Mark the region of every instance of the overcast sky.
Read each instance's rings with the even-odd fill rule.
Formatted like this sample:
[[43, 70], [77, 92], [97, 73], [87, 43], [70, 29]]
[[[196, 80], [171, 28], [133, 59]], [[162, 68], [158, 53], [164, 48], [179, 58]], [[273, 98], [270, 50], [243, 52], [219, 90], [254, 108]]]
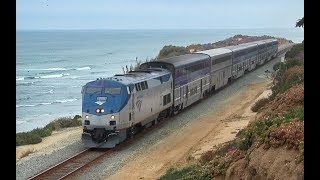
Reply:
[[296, 21], [304, 16], [304, 0], [16, 0], [16, 26], [18, 30], [25, 29], [225, 29], [270, 28], [289, 28], [294, 27]]

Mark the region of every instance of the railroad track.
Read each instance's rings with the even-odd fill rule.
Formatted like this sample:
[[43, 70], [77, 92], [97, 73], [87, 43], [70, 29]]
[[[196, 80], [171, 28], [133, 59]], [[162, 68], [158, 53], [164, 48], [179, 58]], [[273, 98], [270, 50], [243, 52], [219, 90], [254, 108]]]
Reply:
[[147, 133], [151, 130], [160, 126], [163, 125], [164, 121], [162, 119], [160, 122], [155, 125], [145, 129], [137, 134], [136, 134], [134, 138], [130, 138], [118, 145], [114, 148], [110, 149], [86, 149], [79, 153], [67, 159], [62, 162], [51, 167], [31, 177], [27, 180], [42, 180], [44, 179], [49, 180], [66, 179], [71, 177], [78, 172], [93, 164], [98, 160], [105, 157], [112, 155], [112, 154], [122, 150], [122, 149], [126, 147], [130, 144], [134, 142], [139, 140], [143, 135]]
[[112, 150], [104, 150], [106, 149], [100, 150], [93, 150], [87, 149], [73, 156], [58, 164], [53, 166], [48, 169], [41, 172], [30, 178], [28, 179], [31, 180], [40, 180], [47, 179], [51, 180], [63, 179], [69, 177], [73, 174], [81, 169], [82, 169], [89, 165], [95, 161], [108, 154], [111, 154]]

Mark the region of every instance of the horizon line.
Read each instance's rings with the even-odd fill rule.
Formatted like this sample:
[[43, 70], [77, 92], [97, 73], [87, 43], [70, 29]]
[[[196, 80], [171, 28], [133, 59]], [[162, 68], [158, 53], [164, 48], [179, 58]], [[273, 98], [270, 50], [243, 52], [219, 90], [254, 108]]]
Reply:
[[59, 28], [41, 29], [16, 29], [16, 31], [44, 31], [61, 30], [223, 30], [230, 29], [235, 30], [235, 29], [239, 30], [256, 29], [300, 29], [302, 28], [297, 28], [293, 26], [294, 27], [268, 27], [250, 28]]

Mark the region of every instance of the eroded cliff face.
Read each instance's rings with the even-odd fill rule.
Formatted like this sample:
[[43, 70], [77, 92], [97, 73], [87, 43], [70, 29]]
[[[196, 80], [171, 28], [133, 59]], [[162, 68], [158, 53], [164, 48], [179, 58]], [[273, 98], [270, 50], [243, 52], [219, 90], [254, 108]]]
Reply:
[[296, 180], [300, 180], [304, 179], [304, 163], [296, 163], [296, 160], [300, 153], [294, 149], [288, 149], [284, 146], [276, 148], [272, 147], [268, 149], [264, 149], [261, 145], [259, 148], [255, 148], [251, 151], [250, 155], [246, 158], [241, 159], [230, 165], [226, 172], [225, 179], [270, 179], [289, 180], [287, 179]]
[[[292, 179], [297, 180], [304, 179], [304, 164], [303, 160], [304, 152], [304, 120], [295, 117], [289, 121], [291, 122], [271, 126], [268, 131], [268, 138], [262, 143], [255, 137], [251, 146], [247, 151], [244, 157], [230, 164], [224, 177], [226, 179], [276, 179], [283, 180]], [[284, 118], [288, 118], [289, 113], [288, 112], [293, 109], [299, 109], [303, 108], [304, 102], [304, 84], [302, 83], [289, 88], [285, 93], [276, 96], [269, 104], [265, 106], [261, 112], [256, 115], [256, 120], [251, 122], [249, 126], [257, 126], [256, 121], [268, 121], [270, 117], [268, 114], [272, 113], [277, 114], [279, 119]], [[299, 73], [302, 69], [295, 67], [291, 70]], [[291, 69], [286, 72], [290, 73]]]

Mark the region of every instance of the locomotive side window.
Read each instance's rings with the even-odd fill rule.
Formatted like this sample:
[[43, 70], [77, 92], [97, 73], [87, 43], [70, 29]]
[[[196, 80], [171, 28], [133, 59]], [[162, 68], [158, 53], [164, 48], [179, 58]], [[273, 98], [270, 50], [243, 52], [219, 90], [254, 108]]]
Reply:
[[144, 82], [140, 82], [142, 83], [139, 83], [141, 87], [141, 91], [142, 90], [146, 89]]
[[148, 89], [148, 86], [147, 81], [144, 81], [146, 89]]
[[171, 93], [167, 94], [168, 95], [163, 96], [163, 106], [164, 106], [171, 102]]
[[141, 90], [140, 85], [140, 83], [137, 83], [136, 85], [135, 83], [136, 91], [140, 91]]

